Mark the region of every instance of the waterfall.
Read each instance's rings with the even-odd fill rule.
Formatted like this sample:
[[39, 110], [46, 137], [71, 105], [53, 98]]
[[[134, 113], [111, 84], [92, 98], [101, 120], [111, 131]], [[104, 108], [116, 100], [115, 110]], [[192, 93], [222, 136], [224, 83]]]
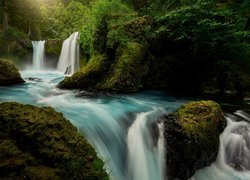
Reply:
[[61, 52], [57, 66], [57, 70], [66, 74], [72, 75], [70, 74], [72, 74], [79, 69], [79, 45], [77, 41], [78, 41], [79, 37], [79, 32], [75, 32], [67, 39], [63, 42], [63, 44]]
[[146, 180], [153, 180], [151, 179], [163, 180], [164, 178], [165, 160], [164, 155], [164, 151], [163, 125], [159, 124], [155, 127], [158, 131], [157, 137], [152, 136], [152, 132], [150, 128], [153, 122], [156, 117], [154, 111], [147, 112], [138, 114], [135, 121], [130, 128], [128, 132], [128, 137], [127, 141], [128, 145], [128, 162], [129, 180], [137, 180], [141, 179]]
[[36, 70], [43, 70], [44, 68], [44, 64], [45, 56], [44, 47], [45, 41], [32, 41], [33, 49], [33, 68]]
[[203, 180], [209, 180], [214, 178], [219, 179], [250, 179], [250, 123], [249, 125], [250, 118], [249, 114], [241, 110], [239, 110], [227, 117], [227, 126], [223, 133], [221, 134], [220, 139], [220, 143], [219, 152], [216, 161], [212, 165], [201, 170], [198, 170], [192, 179]]

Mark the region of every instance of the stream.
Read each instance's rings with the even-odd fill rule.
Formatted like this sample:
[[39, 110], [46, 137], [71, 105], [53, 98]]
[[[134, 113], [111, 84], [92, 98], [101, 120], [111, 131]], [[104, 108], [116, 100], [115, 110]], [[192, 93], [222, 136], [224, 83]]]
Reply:
[[[156, 121], [162, 114], [173, 112], [183, 104], [192, 100], [179, 97], [174, 97], [167, 93], [160, 91], [146, 91], [133, 94], [103, 95], [91, 96], [81, 92], [69, 90], [61, 90], [56, 87], [58, 83], [66, 76], [62, 73], [53, 71], [22, 71], [21, 74], [26, 81], [24, 84], [5, 87], [0, 87], [0, 102], [12, 101], [40, 106], [51, 106], [57, 111], [63, 113], [64, 117], [70, 120], [88, 140], [93, 146], [100, 157], [104, 160], [107, 171], [113, 180], [161, 180], [166, 179], [165, 174], [165, 166], [164, 145], [162, 125]], [[210, 166], [197, 171], [191, 179], [201, 180], [212, 179], [216, 180], [227, 179], [237, 180], [242, 179], [246, 180], [250, 178], [250, 125], [248, 122], [250, 118], [249, 112], [241, 110], [225, 114], [228, 122], [228, 126], [221, 135], [221, 140], [219, 153], [216, 161]]]

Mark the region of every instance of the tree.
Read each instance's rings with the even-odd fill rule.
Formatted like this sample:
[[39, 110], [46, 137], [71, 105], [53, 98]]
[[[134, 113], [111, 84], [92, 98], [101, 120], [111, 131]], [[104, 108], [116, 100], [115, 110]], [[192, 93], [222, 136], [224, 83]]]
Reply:
[[[30, 36], [34, 36], [34, 34], [39, 34], [39, 32], [38, 28], [35, 28], [34, 24], [38, 23], [40, 18], [40, 16], [38, 8], [38, 4], [36, 0], [7, 0], [1, 0], [2, 21], [3, 31], [3, 37], [5, 38], [9, 38], [7, 37], [12, 35], [10, 33], [11, 28], [15, 28], [30, 35]], [[38, 36], [40, 35], [35, 35]]]

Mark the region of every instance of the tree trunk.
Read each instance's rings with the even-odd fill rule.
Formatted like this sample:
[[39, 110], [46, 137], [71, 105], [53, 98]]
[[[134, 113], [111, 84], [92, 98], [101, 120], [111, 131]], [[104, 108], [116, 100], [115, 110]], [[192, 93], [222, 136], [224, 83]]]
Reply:
[[3, 12], [3, 37], [6, 38], [7, 38], [9, 27], [9, 15], [7, 11], [7, 0], [3, 0], [2, 4]]

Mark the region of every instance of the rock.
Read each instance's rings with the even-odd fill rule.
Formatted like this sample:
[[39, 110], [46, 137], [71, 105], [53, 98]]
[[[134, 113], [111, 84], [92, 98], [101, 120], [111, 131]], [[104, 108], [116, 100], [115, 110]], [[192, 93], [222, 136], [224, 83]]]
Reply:
[[33, 77], [26, 77], [28, 78], [23, 78], [28, 81], [40, 82], [44, 81], [42, 79]]
[[226, 125], [226, 121], [221, 110], [220, 106], [216, 103], [212, 101], [200, 101], [196, 102], [193, 102], [183, 105], [180, 109], [173, 113], [168, 115], [163, 116], [160, 120], [164, 122], [164, 134], [166, 147], [167, 167], [167, 176], [169, 180], [174, 179], [181, 179], [181, 180], [190, 178], [195, 172], [195, 170], [202, 168], [211, 164], [216, 159], [219, 148], [219, 135], [224, 129]]
[[63, 40], [52, 39], [48, 39], [47, 41], [46, 39], [45, 47], [45, 51], [47, 55], [53, 55], [57, 57], [61, 56], [60, 55], [63, 42]]
[[7, 60], [1, 59], [0, 60], [0, 86], [4, 86], [9, 85], [21, 83], [25, 82], [21, 77], [20, 72], [19, 74], [18, 70], [12, 62]]
[[98, 54], [98, 55], [93, 56], [90, 60], [88, 64], [75, 73], [70, 77], [66, 77], [63, 81], [60, 82], [58, 86], [59, 88], [70, 89], [79, 89], [92, 88], [96, 86], [98, 82], [100, 82], [107, 72], [111, 63], [112, 62], [109, 62], [106, 56]]
[[134, 42], [130, 42], [125, 45], [120, 45], [116, 53], [116, 58], [113, 60], [108, 59], [107, 56], [101, 55], [96, 55], [92, 57], [89, 63], [77, 72], [70, 77], [66, 77], [63, 81], [59, 83], [59, 88], [63, 88], [72, 89], [72, 88], [84, 90], [91, 88], [100, 91], [125, 92], [134, 92], [139, 90], [143, 88], [144, 80], [147, 76], [149, 67], [148, 66], [147, 59], [145, 59], [147, 52], [146, 48], [142, 45]]
[[77, 131], [75, 127], [59, 113], [48, 107], [43, 107], [41, 108], [30, 105], [24, 105], [17, 103], [1, 103], [0, 106], [0, 179], [82, 179], [104, 179], [107, 175], [103, 168], [103, 162], [98, 158], [94, 149]]
[[98, 89], [103, 90], [119, 92], [135, 92], [142, 89], [143, 88], [144, 80], [148, 73], [148, 69], [149, 69], [147, 61], [145, 58], [147, 53], [147, 49], [141, 44], [133, 42], [130, 42], [125, 45], [120, 45], [117, 51], [116, 57], [117, 57], [115, 61], [110, 68], [109, 71], [106, 76], [97, 86]]

